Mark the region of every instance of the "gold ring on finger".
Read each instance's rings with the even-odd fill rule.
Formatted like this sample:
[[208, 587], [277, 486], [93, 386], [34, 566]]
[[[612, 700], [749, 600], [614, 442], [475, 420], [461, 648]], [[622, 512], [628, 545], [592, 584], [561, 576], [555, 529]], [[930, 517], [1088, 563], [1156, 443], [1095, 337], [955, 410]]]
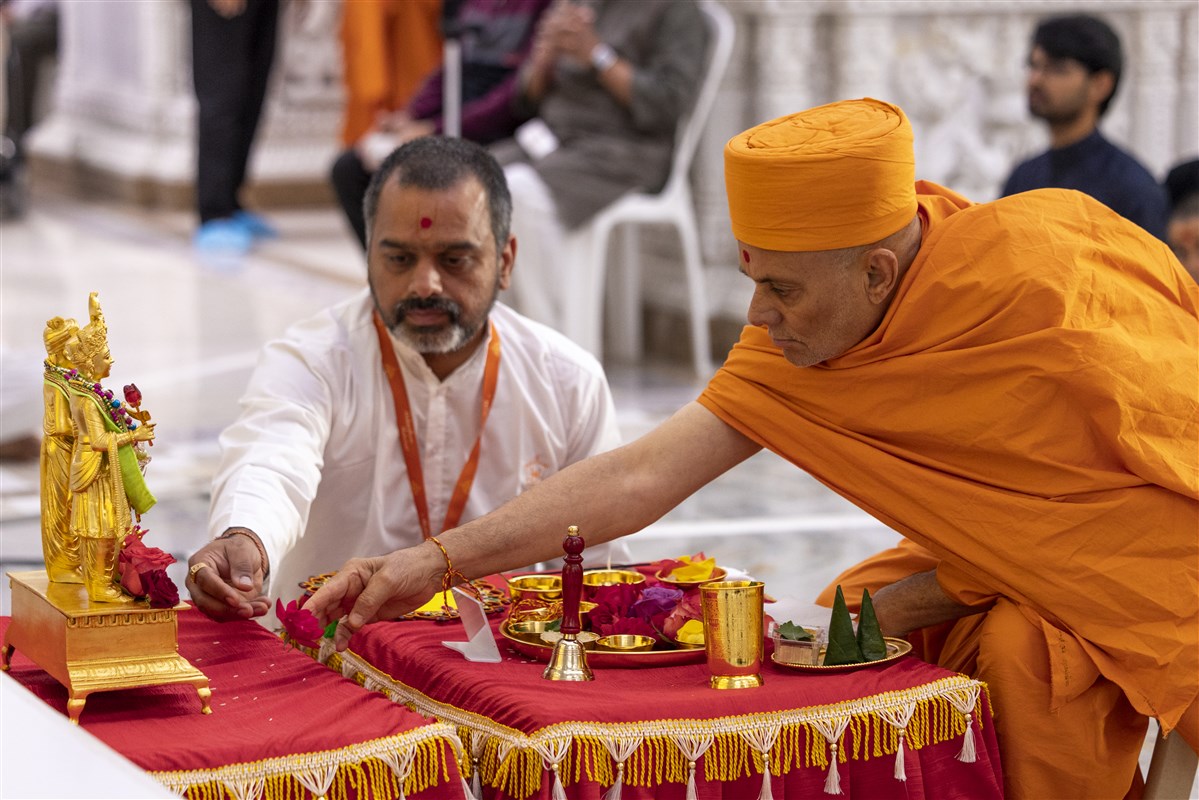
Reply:
[[209, 567], [210, 565], [205, 562], [199, 562], [189, 568], [189, 576], [195, 581], [196, 576], [201, 570]]

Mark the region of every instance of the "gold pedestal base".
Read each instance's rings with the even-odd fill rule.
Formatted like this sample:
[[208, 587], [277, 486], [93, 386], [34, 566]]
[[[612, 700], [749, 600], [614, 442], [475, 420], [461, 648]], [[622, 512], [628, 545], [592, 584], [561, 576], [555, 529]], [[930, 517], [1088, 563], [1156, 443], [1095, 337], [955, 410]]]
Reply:
[[1, 670], [8, 671], [13, 650], [18, 649], [67, 688], [69, 720], [76, 725], [88, 695], [94, 692], [167, 684], [188, 683], [196, 688], [204, 714], [211, 714], [208, 678], [177, 653], [177, 611], [189, 608], [185, 602], [168, 609], [150, 608], [142, 603], [110, 604], [89, 601], [85, 587], [77, 584], [50, 583], [44, 570], [8, 574], [12, 591], [12, 618], [4, 636]]
[[759, 674], [751, 674], [750, 675], [728, 676], [710, 676], [710, 687], [714, 689], [732, 689], [755, 688], [759, 687], [763, 685], [763, 680]]

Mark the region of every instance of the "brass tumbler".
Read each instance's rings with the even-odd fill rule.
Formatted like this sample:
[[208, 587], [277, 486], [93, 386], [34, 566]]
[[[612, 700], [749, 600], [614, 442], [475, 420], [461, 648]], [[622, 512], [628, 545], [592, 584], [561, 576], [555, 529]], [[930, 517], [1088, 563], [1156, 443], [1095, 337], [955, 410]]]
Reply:
[[763, 684], [760, 672], [763, 655], [763, 611], [764, 583], [757, 581], [738, 580], [709, 583], [700, 587], [707, 663], [710, 673], [710, 687], [716, 689], [736, 689], [757, 687]]

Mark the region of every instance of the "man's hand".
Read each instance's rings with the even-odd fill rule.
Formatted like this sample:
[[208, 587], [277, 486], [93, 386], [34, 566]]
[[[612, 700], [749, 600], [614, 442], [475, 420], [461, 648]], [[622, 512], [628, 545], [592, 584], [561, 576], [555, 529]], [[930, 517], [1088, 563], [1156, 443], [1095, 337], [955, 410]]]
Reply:
[[420, 606], [441, 588], [441, 578], [445, 571], [445, 562], [435, 544], [423, 544], [383, 556], [350, 560], [304, 604], [304, 608], [314, 614], [325, 625], [335, 619], [340, 619], [334, 640], [337, 651], [345, 650], [352, 635], [368, 623], [380, 620], [394, 619]]
[[227, 19], [231, 19], [240, 15], [246, 10], [246, 0], [208, 0], [210, 7], [223, 18]]
[[[263, 585], [268, 565], [264, 564], [259, 548], [249, 536], [238, 535], [211, 541], [188, 559], [189, 575], [186, 584], [197, 607], [214, 620], [246, 619], [265, 615], [270, 609], [269, 599], [263, 594]], [[208, 566], [197, 568], [201, 563]]]
[[380, 110], [376, 112], [372, 130], [386, 132], [394, 132], [399, 130], [412, 121], [412, 119], [405, 109], [397, 110]]
[[991, 606], [968, 606], [960, 605], [945, 594], [936, 580], [936, 569], [910, 576], [880, 589], [872, 595], [872, 602], [883, 634], [887, 636], [905, 637], [912, 631], [985, 611]]
[[554, 5], [544, 16], [538, 37], [545, 40], [542, 45], [555, 55], [561, 55], [569, 57], [581, 64], [589, 63], [590, 53], [599, 40], [594, 28], [595, 14], [594, 9], [569, 2]]

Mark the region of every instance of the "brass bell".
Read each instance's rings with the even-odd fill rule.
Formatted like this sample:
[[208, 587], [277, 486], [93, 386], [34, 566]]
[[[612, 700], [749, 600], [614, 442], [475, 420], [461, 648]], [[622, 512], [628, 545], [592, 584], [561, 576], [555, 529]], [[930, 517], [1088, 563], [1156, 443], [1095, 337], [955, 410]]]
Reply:
[[[551, 657], [542, 677], [547, 680], [566, 681], [591, 681], [594, 676], [587, 664], [584, 647], [580, 637], [579, 603], [582, 591], [582, 551], [585, 545], [584, 540], [578, 536], [578, 526], [571, 526], [563, 544], [565, 553], [562, 583], [563, 612], [560, 637], [555, 641]], [[595, 638], [595, 634], [581, 634], [586, 637]]]

